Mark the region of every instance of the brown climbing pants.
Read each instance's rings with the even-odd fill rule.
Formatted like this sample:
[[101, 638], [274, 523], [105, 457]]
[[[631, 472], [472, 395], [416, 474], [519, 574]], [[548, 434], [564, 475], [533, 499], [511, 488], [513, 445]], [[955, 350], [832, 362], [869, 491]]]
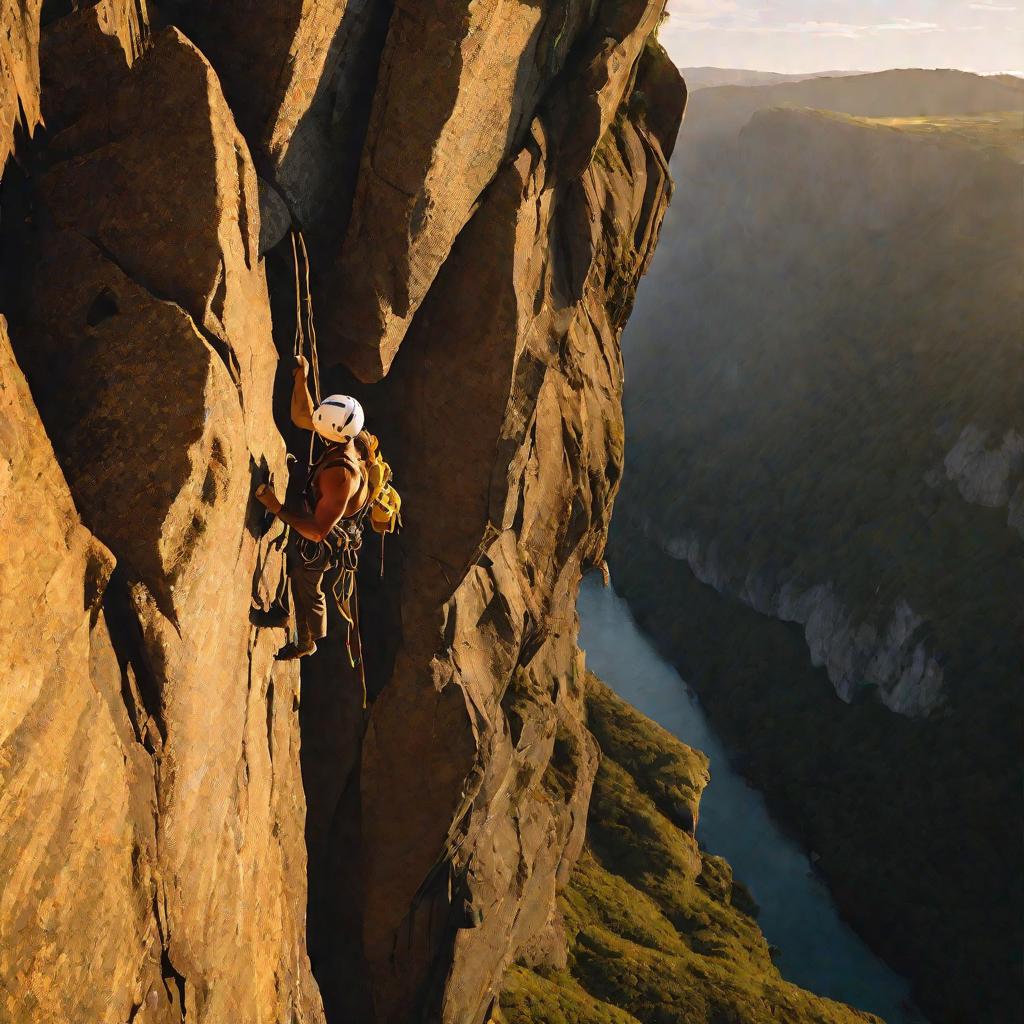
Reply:
[[323, 585], [323, 578], [333, 559], [333, 551], [327, 543], [316, 543], [301, 537], [293, 529], [287, 549], [288, 573], [291, 584], [292, 606], [298, 640], [300, 644], [308, 640], [320, 640], [327, 635], [327, 608]]

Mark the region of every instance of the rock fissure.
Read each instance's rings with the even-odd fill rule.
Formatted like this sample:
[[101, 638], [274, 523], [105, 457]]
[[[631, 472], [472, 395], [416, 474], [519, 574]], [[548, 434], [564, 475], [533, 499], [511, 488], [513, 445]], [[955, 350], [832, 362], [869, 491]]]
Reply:
[[[159, 757], [166, 739], [166, 724], [163, 720], [157, 671], [149, 664], [142, 627], [131, 601], [128, 582], [121, 573], [115, 570], [104, 595], [105, 620], [122, 678], [121, 693], [137, 739], [155, 759]], [[150, 734], [155, 729], [155, 737]]]

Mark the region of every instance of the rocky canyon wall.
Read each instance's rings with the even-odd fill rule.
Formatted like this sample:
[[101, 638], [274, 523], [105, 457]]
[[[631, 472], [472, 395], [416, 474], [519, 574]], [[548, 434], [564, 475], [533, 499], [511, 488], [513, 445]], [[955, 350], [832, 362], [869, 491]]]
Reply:
[[[3, 174], [3, 308], [0, 479], [0, 631], [8, 656], [0, 684], [0, 1019], [16, 1021], [484, 1021], [513, 958], [559, 934], [555, 899], [580, 851], [598, 750], [584, 725], [574, 603], [580, 573], [601, 559], [623, 457], [619, 336], [654, 246], [671, 189], [667, 166], [686, 93], [654, 36], [663, 2], [435, 2], [47, 2], [3, 2]], [[397, 470], [407, 520], [382, 580], [364, 557], [364, 636], [372, 699], [366, 712], [338, 635], [300, 669], [272, 661], [284, 633], [250, 625], [250, 610], [269, 606], [283, 587], [282, 529], [249, 501], [255, 483], [288, 481], [283, 410], [294, 321], [290, 227], [309, 239], [325, 384], [358, 393]]]

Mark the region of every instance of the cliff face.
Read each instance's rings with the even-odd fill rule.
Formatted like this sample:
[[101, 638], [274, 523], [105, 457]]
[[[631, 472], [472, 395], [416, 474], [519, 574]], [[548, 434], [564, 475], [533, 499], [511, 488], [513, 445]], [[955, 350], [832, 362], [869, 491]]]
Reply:
[[[0, 1015], [12, 1020], [276, 1020], [483, 1021], [511, 959], [559, 925], [555, 899], [580, 851], [597, 752], [584, 722], [574, 603], [581, 568], [600, 560], [622, 463], [620, 332], [655, 243], [670, 191], [667, 162], [685, 98], [680, 79], [652, 38], [662, 2], [522, 4], [263, 3], [16, 3], [6, 0], [1, 156], [19, 139], [3, 187], [4, 313], [0, 514], [0, 632], [10, 657], [0, 685], [0, 880]], [[339, 634], [301, 670], [272, 662], [283, 634], [250, 626], [250, 609], [268, 606], [283, 585], [282, 530], [265, 522], [248, 497], [259, 480], [287, 481], [280, 401], [293, 329], [290, 225], [310, 239], [321, 332], [325, 382], [357, 390], [397, 470], [407, 520], [382, 583], [366, 570], [364, 628], [373, 699], [366, 715]]]

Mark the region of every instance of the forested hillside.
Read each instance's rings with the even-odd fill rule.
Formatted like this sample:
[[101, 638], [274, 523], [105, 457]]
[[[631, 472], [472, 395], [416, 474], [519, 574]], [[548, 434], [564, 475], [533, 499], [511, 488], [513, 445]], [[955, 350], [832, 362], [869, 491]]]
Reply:
[[[1018, 769], [1024, 578], [1024, 379], [1020, 82], [944, 72], [892, 72], [760, 88], [702, 89], [692, 102], [675, 168], [680, 192], [626, 341], [627, 470], [614, 535], [613, 571], [639, 614], [685, 666], [766, 788], [817, 851], [848, 913], [892, 961], [916, 977], [928, 1007], [939, 1020], [1009, 1020], [1019, 997], [1016, 957], [1019, 837], [1005, 825], [1020, 807]], [[806, 694], [830, 685], [846, 704], [793, 702], [806, 678]]]

